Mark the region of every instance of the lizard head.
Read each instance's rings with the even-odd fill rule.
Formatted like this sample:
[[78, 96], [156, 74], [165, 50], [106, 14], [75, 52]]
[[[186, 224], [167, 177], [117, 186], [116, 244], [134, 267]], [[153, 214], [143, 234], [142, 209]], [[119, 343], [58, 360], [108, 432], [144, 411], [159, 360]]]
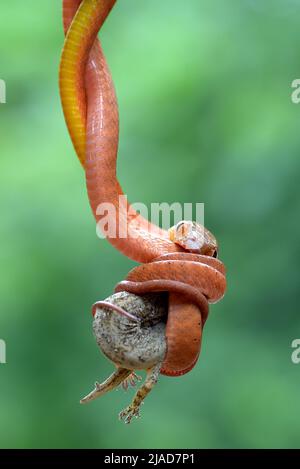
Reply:
[[199, 254], [206, 255], [212, 257], [218, 257], [218, 245], [215, 237], [203, 226], [195, 222], [191, 221], [187, 221], [183, 220], [178, 223], [169, 230], [169, 236], [170, 240], [177, 244], [185, 250], [189, 252]]

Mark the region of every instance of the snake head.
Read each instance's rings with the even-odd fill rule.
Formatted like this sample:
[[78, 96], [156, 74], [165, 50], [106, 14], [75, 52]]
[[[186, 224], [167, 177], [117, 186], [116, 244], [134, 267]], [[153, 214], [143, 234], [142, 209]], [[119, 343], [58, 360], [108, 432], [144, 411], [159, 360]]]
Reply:
[[185, 221], [183, 220], [176, 224], [176, 225], [169, 229], [169, 236], [170, 240], [181, 247], [185, 250], [189, 252], [194, 253], [205, 255], [212, 257], [217, 257], [218, 253], [218, 245], [216, 239], [204, 226], [192, 221]]

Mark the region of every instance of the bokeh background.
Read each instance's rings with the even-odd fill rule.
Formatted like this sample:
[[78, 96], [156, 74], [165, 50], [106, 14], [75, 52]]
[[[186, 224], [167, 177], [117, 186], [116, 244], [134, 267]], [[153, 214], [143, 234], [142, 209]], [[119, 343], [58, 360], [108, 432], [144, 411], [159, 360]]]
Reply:
[[57, 74], [63, 40], [60, 0], [11, 0], [0, 5], [0, 77], [7, 82], [7, 104], [0, 106], [0, 179], [1, 209], [0, 236], [0, 338], [7, 342], [7, 365], [0, 365], [0, 446], [4, 448], [271, 448], [300, 447], [300, 367], [291, 363], [291, 341], [300, 336], [299, 291], [299, 248], [300, 106], [291, 103], [291, 82], [300, 76], [299, 34], [300, 0], [150, 0], [120, 0], [103, 29], [102, 39], [118, 92], [121, 120], [119, 175], [130, 201], [155, 202], [206, 202], [206, 224], [220, 240], [222, 258], [228, 268], [228, 291], [224, 300], [212, 309], [205, 331], [201, 360], [191, 373], [177, 380], [163, 377], [144, 405], [142, 419], [127, 427], [117, 420], [117, 414], [130, 400], [134, 391], [112, 393], [87, 406], [79, 406], [79, 398], [88, 392], [96, 379], [103, 380], [114, 368], [99, 352], [92, 334], [90, 304], [108, 296], [134, 263], [123, 257], [104, 241], [97, 238], [86, 195], [84, 176], [68, 137], [60, 107]]

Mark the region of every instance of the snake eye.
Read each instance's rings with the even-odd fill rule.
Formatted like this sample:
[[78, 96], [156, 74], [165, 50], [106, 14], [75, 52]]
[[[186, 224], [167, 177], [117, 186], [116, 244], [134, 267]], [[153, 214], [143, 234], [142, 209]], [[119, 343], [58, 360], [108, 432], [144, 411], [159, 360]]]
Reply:
[[214, 252], [212, 257], [217, 258], [218, 258], [218, 252], [217, 248]]

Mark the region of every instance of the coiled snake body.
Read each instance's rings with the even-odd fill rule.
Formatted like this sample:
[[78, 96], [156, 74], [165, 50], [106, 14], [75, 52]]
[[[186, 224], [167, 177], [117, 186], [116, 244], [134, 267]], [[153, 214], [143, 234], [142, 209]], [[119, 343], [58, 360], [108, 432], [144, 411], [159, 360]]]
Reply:
[[[117, 0], [63, 0], [63, 15], [66, 37], [60, 68], [60, 88], [62, 104], [69, 132], [79, 159], [85, 171], [87, 188], [90, 204], [97, 222], [101, 219], [98, 209], [101, 203], [112, 204], [116, 209], [117, 222], [115, 235], [106, 237], [121, 253], [142, 264], [130, 272], [125, 280], [117, 285], [116, 291], [125, 291], [139, 295], [151, 292], [165, 291], [169, 292], [169, 305], [166, 331], [167, 353], [159, 372], [169, 376], [179, 376], [191, 370], [197, 361], [200, 351], [202, 331], [208, 312], [208, 303], [216, 302], [223, 297], [226, 287], [224, 265], [215, 257], [217, 250], [217, 244], [212, 234], [195, 223], [183, 222], [168, 232], [152, 224], [134, 211], [128, 202], [124, 205], [119, 203], [120, 197], [123, 193], [116, 176], [116, 164], [118, 151], [119, 129], [118, 105], [111, 76], [97, 35]], [[127, 237], [121, 236], [120, 231], [126, 223]], [[193, 238], [192, 248], [190, 249], [190, 234]]]

